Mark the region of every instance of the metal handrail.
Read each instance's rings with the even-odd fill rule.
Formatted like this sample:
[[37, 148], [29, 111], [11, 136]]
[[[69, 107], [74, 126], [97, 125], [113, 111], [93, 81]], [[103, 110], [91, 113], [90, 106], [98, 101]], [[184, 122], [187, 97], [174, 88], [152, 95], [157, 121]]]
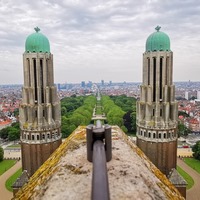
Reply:
[[109, 188], [107, 171], [106, 160], [105, 150], [103, 142], [99, 140], [97, 140], [93, 145], [93, 166], [92, 185], [92, 200], [108, 200], [110, 199], [109, 194]]
[[106, 162], [111, 160], [112, 156], [112, 151], [111, 153], [112, 148], [111, 139], [111, 126], [107, 125], [102, 126], [101, 120], [97, 120], [96, 122], [96, 126], [92, 125], [87, 126], [87, 160], [93, 163], [92, 184], [92, 190], [91, 199], [94, 200], [110, 200], [108, 179]]

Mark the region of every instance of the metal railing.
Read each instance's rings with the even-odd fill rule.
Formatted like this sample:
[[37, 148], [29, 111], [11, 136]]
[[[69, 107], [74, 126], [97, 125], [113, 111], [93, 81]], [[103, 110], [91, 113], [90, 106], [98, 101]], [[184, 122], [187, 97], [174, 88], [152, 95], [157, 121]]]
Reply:
[[87, 126], [87, 160], [93, 163], [92, 184], [92, 188], [91, 199], [94, 200], [110, 200], [108, 179], [106, 162], [110, 161], [112, 157], [111, 148], [112, 150], [111, 137], [111, 127], [108, 125], [102, 126], [101, 122], [102, 121], [98, 120], [96, 122], [96, 126], [92, 125]]

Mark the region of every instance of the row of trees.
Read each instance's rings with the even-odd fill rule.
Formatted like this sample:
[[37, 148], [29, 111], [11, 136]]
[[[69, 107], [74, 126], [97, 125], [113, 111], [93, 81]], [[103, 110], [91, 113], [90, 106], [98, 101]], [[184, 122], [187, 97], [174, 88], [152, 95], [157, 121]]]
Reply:
[[136, 121], [135, 123], [136, 118], [135, 99], [130, 97], [126, 97], [125, 95], [120, 95], [122, 96], [103, 96], [101, 100], [102, 102], [102, 106], [104, 107], [104, 111], [106, 114], [107, 120], [109, 124], [113, 125], [117, 125], [125, 132], [133, 133], [135, 130], [134, 125], [135, 127]]
[[124, 125], [126, 128], [128, 133], [135, 134], [136, 132], [136, 99], [133, 97], [128, 97], [125, 95], [122, 95], [118, 96], [110, 96], [110, 97], [114, 102], [117, 106], [118, 105], [125, 113], [123, 117], [123, 121]]
[[[74, 103], [74, 107], [79, 107], [75, 110], [70, 112], [62, 112], [62, 116], [61, 118], [62, 120], [62, 124], [61, 129], [63, 137], [67, 137], [80, 125], [86, 125], [90, 124], [93, 112], [96, 102], [96, 98], [93, 96], [90, 96], [86, 97], [79, 97], [78, 100], [74, 97], [76, 99], [72, 99], [73, 97], [71, 98]], [[70, 100], [66, 98], [61, 101], [62, 108], [60, 109], [63, 111], [63, 106], [64, 108], [66, 104], [63, 102], [67, 101], [71, 101]], [[81, 106], [80, 107], [79, 103], [83, 102]], [[66, 109], [67, 111], [67, 108]]]

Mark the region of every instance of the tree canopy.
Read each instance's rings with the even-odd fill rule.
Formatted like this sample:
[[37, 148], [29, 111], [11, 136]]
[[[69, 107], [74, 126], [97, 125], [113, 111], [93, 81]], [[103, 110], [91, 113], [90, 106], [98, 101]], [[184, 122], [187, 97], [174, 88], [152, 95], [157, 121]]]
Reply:
[[200, 141], [196, 142], [196, 144], [192, 147], [192, 151], [195, 153], [193, 153], [193, 157], [198, 160], [200, 160]]
[[4, 151], [2, 147], [0, 145], [0, 162], [3, 161], [4, 157]]
[[109, 124], [113, 125], [117, 125], [121, 127], [124, 132], [130, 132], [128, 133], [135, 132], [136, 128], [136, 99], [132, 97], [127, 97], [124, 95], [120, 95], [122, 96], [103, 96], [101, 99], [102, 105], [106, 114], [107, 120]]
[[[106, 100], [111, 100], [107, 102], [106, 107], [104, 107], [105, 112], [107, 112], [107, 110], [109, 107], [113, 107], [113, 105], [115, 105], [119, 107], [123, 112], [123, 116], [122, 114], [119, 110], [117, 111], [115, 112], [119, 112], [118, 118], [119, 117], [123, 118], [121, 119], [123, 120], [118, 120], [118, 122], [123, 130], [125, 131], [123, 132], [134, 133], [136, 132], [136, 99], [133, 97], [128, 97], [125, 95], [121, 95], [119, 96], [110, 96], [110, 99], [106, 98], [108, 99]], [[116, 122], [117, 121], [111, 120], [112, 122]], [[117, 122], [116, 124], [118, 125]], [[123, 125], [123, 129], [122, 127]]]
[[0, 137], [3, 139], [7, 139], [7, 138], [11, 141], [18, 140], [20, 137], [20, 133], [19, 122], [15, 122], [17, 123], [14, 123], [10, 126], [4, 128], [0, 130]]
[[183, 136], [187, 136], [190, 131], [191, 133], [191, 130], [186, 127], [183, 123], [179, 121], [178, 126], [178, 137]]
[[79, 125], [89, 125], [92, 117], [93, 110], [95, 106], [96, 102], [96, 98], [94, 96], [82, 97], [74, 97], [76, 96], [72, 97], [64, 98], [61, 102], [61, 112], [62, 116], [61, 118], [62, 122], [61, 123], [61, 127], [62, 135], [64, 138], [69, 136]]

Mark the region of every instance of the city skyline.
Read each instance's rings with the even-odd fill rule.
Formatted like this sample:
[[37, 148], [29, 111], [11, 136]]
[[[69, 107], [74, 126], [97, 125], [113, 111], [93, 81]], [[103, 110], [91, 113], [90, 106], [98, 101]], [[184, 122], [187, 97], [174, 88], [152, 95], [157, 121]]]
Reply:
[[43, 34], [46, 35], [50, 42], [51, 53], [54, 54], [54, 74], [56, 83], [78, 83], [85, 81], [99, 82], [103, 80], [108, 83], [111, 79], [114, 82], [141, 82], [142, 72], [142, 55], [145, 51], [145, 42], [148, 36], [155, 31], [155, 26], [160, 25], [162, 31], [169, 35], [171, 42], [171, 49], [174, 54], [174, 81], [199, 81], [198, 68], [200, 65], [199, 54], [200, 34], [199, 17], [200, 6], [198, 6], [198, 1], [163, 1], [161, 2], [154, 0], [135, 2], [128, 0], [123, 2], [119, 0], [103, 1], [61, 1], [36, 1], [29, 3], [23, 0], [17, 2], [5, 1], [0, 2], [1, 34], [0, 59], [1, 63], [0, 70], [0, 84], [23, 84], [23, 72], [22, 54], [25, 50], [24, 47], [26, 36], [34, 32], [34, 27], [38, 26]]

